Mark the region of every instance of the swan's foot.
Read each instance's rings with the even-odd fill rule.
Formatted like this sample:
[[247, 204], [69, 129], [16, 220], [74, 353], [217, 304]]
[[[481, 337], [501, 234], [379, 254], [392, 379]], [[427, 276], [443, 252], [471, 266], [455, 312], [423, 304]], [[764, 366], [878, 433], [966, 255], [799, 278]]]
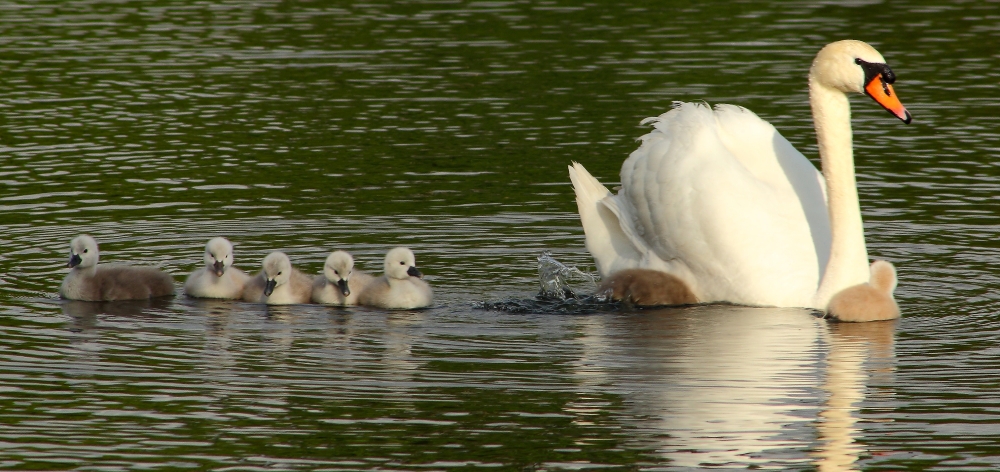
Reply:
[[612, 299], [640, 306], [681, 305], [698, 303], [698, 300], [686, 284], [678, 278], [665, 272], [645, 269], [626, 269], [613, 274], [604, 280], [598, 288], [598, 293], [608, 293]]
[[891, 263], [884, 261], [876, 261], [871, 264], [871, 277], [870, 282], [849, 287], [836, 294], [831, 300], [826, 311], [830, 317], [839, 321], [852, 322], [863, 322], [895, 319], [900, 317], [900, 310], [892, 295], [896, 285], [896, 272]]

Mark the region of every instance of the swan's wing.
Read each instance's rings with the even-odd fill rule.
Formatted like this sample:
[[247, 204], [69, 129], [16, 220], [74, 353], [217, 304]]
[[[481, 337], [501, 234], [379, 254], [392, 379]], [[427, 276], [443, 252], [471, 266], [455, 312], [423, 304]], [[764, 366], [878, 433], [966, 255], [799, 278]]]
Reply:
[[825, 216], [826, 206], [817, 170], [771, 126], [748, 111], [735, 107], [724, 107], [714, 112], [704, 105], [685, 104], [653, 120], [655, 129], [641, 139], [643, 144], [622, 164], [622, 190], [618, 197], [628, 201], [634, 231], [661, 260], [682, 262], [696, 278], [700, 297], [707, 301], [722, 300], [756, 305], [807, 306], [819, 282], [820, 266], [816, 247], [829, 243], [829, 228]]
[[603, 277], [624, 268], [636, 267], [642, 256], [640, 252], [623, 230], [617, 214], [608, 206], [601, 202], [614, 196], [579, 163], [574, 162], [569, 168], [569, 172], [576, 196], [580, 218], [585, 234], [587, 248], [594, 257], [599, 272]]

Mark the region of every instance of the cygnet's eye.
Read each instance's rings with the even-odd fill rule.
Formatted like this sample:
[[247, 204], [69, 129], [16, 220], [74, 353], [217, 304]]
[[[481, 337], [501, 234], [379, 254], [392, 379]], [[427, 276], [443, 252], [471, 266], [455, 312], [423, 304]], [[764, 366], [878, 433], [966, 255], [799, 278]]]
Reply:
[[400, 265], [405, 265], [405, 262], [404, 261], [400, 261]]
[[89, 249], [86, 249], [82, 252], [86, 253], [89, 252]]
[[339, 275], [339, 271], [335, 270], [334, 271], [336, 275]]
[[275, 275], [280, 275], [283, 273], [280, 271]]

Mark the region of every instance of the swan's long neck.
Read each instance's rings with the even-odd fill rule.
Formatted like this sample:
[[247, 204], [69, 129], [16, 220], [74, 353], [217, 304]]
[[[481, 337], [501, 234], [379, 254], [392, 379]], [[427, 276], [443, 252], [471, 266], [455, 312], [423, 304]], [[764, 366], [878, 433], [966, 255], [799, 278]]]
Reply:
[[814, 308], [825, 309], [834, 294], [847, 287], [868, 281], [868, 259], [855, 176], [849, 102], [845, 93], [821, 84], [810, 75], [810, 102], [813, 113], [823, 174], [826, 181], [831, 235], [831, 253], [814, 299]]

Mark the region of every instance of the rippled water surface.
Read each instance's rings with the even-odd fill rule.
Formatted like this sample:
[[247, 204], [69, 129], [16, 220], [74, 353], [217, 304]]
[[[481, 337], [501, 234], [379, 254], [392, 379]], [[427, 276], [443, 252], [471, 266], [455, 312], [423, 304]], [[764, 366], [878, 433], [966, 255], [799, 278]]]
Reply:
[[[985, 2], [716, 2], [424, 1], [359, 3], [315, 1], [79, 1], [0, 3], [0, 255], [0, 469], [433, 470], [475, 467], [570, 469], [609, 466], [678, 471], [714, 467], [808, 470], [988, 469], [997, 467], [1000, 402], [997, 185], [1000, 113], [998, 5]], [[852, 99], [859, 184], [870, 254], [898, 265], [900, 321], [836, 326], [804, 310], [709, 306], [641, 311], [538, 300], [536, 260], [545, 250], [564, 263], [592, 272], [565, 166], [576, 159], [609, 185], [645, 128], [638, 121], [665, 112], [675, 100], [736, 103], [767, 119], [807, 155], [816, 155], [804, 77], [816, 50], [843, 37], [868, 40], [882, 52], [899, 77], [895, 87], [915, 119], [906, 127], [863, 97]], [[330, 249], [349, 248], [363, 270], [378, 272], [388, 247], [410, 245], [437, 294], [433, 309], [401, 312], [298, 306], [279, 309], [184, 299], [106, 304], [68, 303], [57, 300], [70, 238], [85, 231], [101, 241], [102, 260], [159, 265], [180, 279], [199, 266], [205, 240], [223, 234], [236, 243], [237, 265], [253, 271], [269, 250], [285, 250], [300, 269], [317, 274]]]

